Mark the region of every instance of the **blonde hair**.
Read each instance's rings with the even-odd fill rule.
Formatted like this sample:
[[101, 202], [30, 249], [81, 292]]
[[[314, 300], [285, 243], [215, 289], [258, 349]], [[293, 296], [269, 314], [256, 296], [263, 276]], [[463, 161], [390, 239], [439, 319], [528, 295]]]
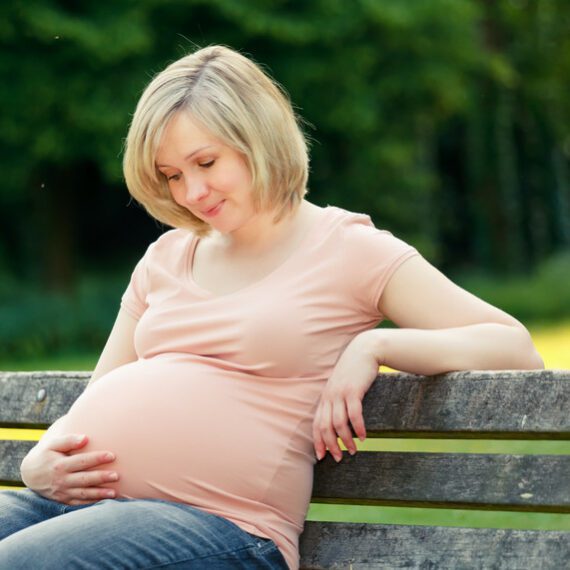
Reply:
[[294, 113], [290, 100], [282, 87], [261, 70], [259, 66], [246, 57], [227, 47], [215, 45], [201, 49], [176, 61], [154, 77], [144, 91], [137, 105], [126, 140], [123, 165], [124, 176], [129, 192], [153, 217], [170, 226], [190, 229], [201, 237], [210, 233], [210, 226], [176, 203], [171, 196], [165, 177], [156, 167], [155, 158], [165, 126], [177, 112], [187, 111], [217, 138], [243, 155], [251, 173], [254, 205], [257, 211], [274, 211], [276, 223], [299, 205], [307, 192], [308, 164], [308, 143], [301, 128], [302, 119]]

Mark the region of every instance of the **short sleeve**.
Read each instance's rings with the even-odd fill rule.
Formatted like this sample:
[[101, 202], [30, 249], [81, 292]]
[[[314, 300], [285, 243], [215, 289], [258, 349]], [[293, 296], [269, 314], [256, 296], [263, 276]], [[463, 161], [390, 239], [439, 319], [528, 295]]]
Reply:
[[151, 244], [141, 259], [137, 263], [131, 276], [130, 281], [121, 299], [121, 308], [138, 321], [148, 306], [147, 297], [149, 290], [149, 261], [154, 243]]
[[379, 301], [386, 285], [394, 273], [403, 262], [412, 257], [419, 254], [415, 248], [385, 230], [380, 230], [375, 227], [368, 215], [362, 214], [357, 214], [344, 224], [342, 240], [343, 254], [343, 275], [352, 301], [356, 303], [357, 310], [382, 320], [383, 316], [378, 310]]

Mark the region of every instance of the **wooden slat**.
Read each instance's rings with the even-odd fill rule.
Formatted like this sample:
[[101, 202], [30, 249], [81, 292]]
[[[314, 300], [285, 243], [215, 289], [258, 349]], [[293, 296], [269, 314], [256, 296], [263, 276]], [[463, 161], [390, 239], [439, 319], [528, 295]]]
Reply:
[[[328, 457], [316, 467], [312, 501], [317, 502], [453, 508], [490, 509], [566, 513], [570, 512], [570, 456], [520, 456], [426, 453], [362, 452], [353, 457], [346, 455], [339, 465]], [[0, 441], [0, 483], [5, 484], [19, 484], [19, 464], [34, 442], [22, 441]]]
[[24, 457], [31, 448], [35, 445], [35, 441], [0, 441], [0, 485], [21, 485], [20, 472], [20, 465]]
[[360, 452], [352, 456], [345, 452], [342, 461], [337, 464], [329, 455], [316, 466], [312, 501], [319, 502], [455, 508], [491, 509], [570, 513], [570, 456], [556, 455], [516, 455], [382, 452]]
[[[570, 512], [570, 456], [539, 456], [361, 452], [352, 458], [347, 453], [338, 465], [329, 456], [316, 467], [313, 500], [326, 502], [560, 512]], [[570, 371], [532, 372], [464, 372], [429, 378], [401, 374], [381, 375], [364, 399], [364, 414], [370, 436], [570, 439], [570, 420], [567, 413], [570, 402]], [[570, 557], [570, 533], [562, 531], [535, 531], [307, 522], [301, 540], [302, 568], [367, 570], [405, 568], [471, 569], [476, 568], [529, 568], [554, 569], [565, 568]], [[45, 427], [65, 412], [83, 390], [91, 373], [87, 372], [39, 372], [35, 373], [0, 373], [0, 426]], [[20, 463], [34, 441], [0, 441], [0, 484], [18, 484]], [[37, 397], [40, 390], [45, 390], [45, 397]]]
[[[364, 398], [363, 407], [369, 437], [519, 438], [524, 439], [570, 439], [570, 371], [547, 371], [521, 371], [461, 372], [431, 377], [424, 377], [405, 374], [387, 374], [379, 377]], [[90, 372], [34, 372], [30, 373], [0, 373], [0, 426], [45, 427], [65, 413], [87, 383]], [[37, 394], [43, 388], [47, 393], [46, 398], [38, 403]]]
[[543, 531], [391, 525], [307, 522], [300, 540], [301, 570], [391, 570], [405, 568], [448, 570], [500, 569], [505, 570], [537, 569], [544, 570], [561, 570], [569, 567], [570, 553], [570, 533], [562, 531]]
[[539, 371], [493, 371], [459, 372], [431, 377], [423, 377], [404, 374], [383, 375], [376, 381], [364, 398], [363, 407], [366, 426], [370, 436], [394, 437], [439, 437], [547, 439], [570, 439], [570, 370], [543, 370]]
[[9, 427], [46, 428], [59, 417], [65, 414], [71, 405], [84, 389], [91, 375], [90, 372], [4, 372], [0, 374], [0, 426]]

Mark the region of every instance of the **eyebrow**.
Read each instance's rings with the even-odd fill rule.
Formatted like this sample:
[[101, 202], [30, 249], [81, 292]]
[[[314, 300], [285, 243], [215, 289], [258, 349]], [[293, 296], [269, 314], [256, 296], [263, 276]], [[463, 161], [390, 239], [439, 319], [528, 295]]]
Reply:
[[[184, 158], [184, 162], [185, 161], [189, 160], [193, 156], [201, 151], [212, 147], [216, 145], [206, 145], [195, 150]], [[168, 167], [169, 165], [156, 164], [157, 168]]]

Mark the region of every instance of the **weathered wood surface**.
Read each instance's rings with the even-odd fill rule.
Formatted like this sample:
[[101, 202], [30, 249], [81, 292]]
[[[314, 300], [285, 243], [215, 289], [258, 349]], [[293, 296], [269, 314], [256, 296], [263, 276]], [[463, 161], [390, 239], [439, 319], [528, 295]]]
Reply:
[[[432, 453], [399, 453], [393, 452], [371, 453], [362, 452], [353, 457], [346, 454], [340, 465], [328, 457], [316, 467], [312, 502], [453, 508], [490, 509], [570, 513], [570, 456], [532, 456], [452, 454]], [[19, 464], [34, 442], [22, 441], [0, 441], [0, 480], [5, 484], [16, 484], [20, 483]]]
[[316, 502], [457, 508], [492, 509], [570, 513], [570, 456], [554, 455], [453, 454], [449, 453], [361, 452], [352, 457], [345, 452], [342, 460], [338, 465], [329, 455], [316, 466], [312, 500]]
[[22, 485], [20, 477], [20, 464], [27, 453], [33, 446], [36, 443], [32, 441], [0, 441], [0, 485]]
[[490, 437], [564, 439], [570, 439], [570, 370], [544, 370], [540, 371], [480, 371], [458, 372], [430, 377], [422, 377], [405, 374], [382, 375], [373, 385], [363, 400], [363, 409], [369, 435], [404, 437], [408, 435], [413, 437], [456, 436], [486, 438]]
[[445, 570], [488, 570], [492, 569], [509, 570], [561, 570], [569, 567], [570, 555], [570, 533], [562, 531], [541, 531], [498, 529], [481, 529], [395, 525], [307, 522], [300, 540], [301, 560], [301, 569], [308, 570], [390, 570], [403, 568]]
[[[431, 377], [423, 377], [400, 373], [380, 375], [364, 398], [363, 407], [369, 437], [439, 437], [549, 439], [570, 439], [570, 371], [516, 371], [460, 372]], [[90, 372], [34, 372], [30, 373], [0, 373], [0, 424], [5, 426], [21, 424], [38, 427], [45, 427], [65, 413], [87, 383]], [[41, 389], [47, 391], [43, 401], [37, 401]]]
[[[489, 508], [554, 512], [570, 512], [570, 456], [536, 456], [362, 452], [353, 457], [346, 454], [339, 465], [328, 457], [316, 467], [313, 499], [317, 501], [472, 508]], [[364, 412], [370, 437], [451, 437], [570, 439], [570, 371], [533, 372], [464, 372], [428, 378], [402, 374], [381, 375], [364, 399]], [[301, 538], [301, 568], [369, 570], [406, 568], [437, 569], [519, 569], [538, 568], [545, 570], [567, 568], [570, 557], [570, 533], [563, 531], [534, 531], [308, 522]], [[33, 373], [0, 373], [0, 426], [45, 427], [65, 413], [84, 388], [90, 376], [89, 372], [37, 372]], [[34, 441], [0, 441], [0, 483], [19, 483], [19, 465]]]
[[0, 372], [0, 427], [21, 427], [46, 428], [59, 417], [65, 414], [71, 405], [83, 391], [91, 375], [91, 372]]

